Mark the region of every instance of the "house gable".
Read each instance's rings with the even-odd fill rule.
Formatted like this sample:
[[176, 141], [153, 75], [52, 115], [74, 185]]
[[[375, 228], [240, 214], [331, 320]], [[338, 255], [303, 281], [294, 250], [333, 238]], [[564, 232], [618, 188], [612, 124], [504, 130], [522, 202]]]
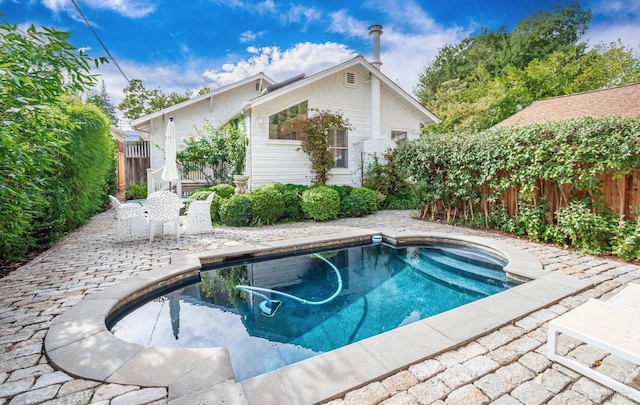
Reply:
[[[250, 134], [250, 158], [247, 164], [247, 172], [252, 178], [252, 189], [273, 181], [287, 183], [310, 184], [313, 177], [308, 157], [301, 149], [301, 141], [293, 139], [275, 139], [269, 137], [269, 123], [271, 119], [291, 107], [306, 102], [309, 110], [327, 110], [339, 112], [350, 121], [353, 129], [347, 132], [347, 151], [341, 157], [346, 155], [347, 163], [339, 162], [342, 167], [331, 169], [330, 184], [360, 185], [362, 177], [362, 160], [365, 153], [380, 153], [395, 144], [391, 140], [392, 133], [406, 133], [407, 139], [416, 139], [420, 134], [421, 127], [438, 121], [436, 117], [360, 56], [349, 61], [306, 78], [300, 79], [249, 101], [243, 108]], [[380, 134], [378, 138], [372, 135], [372, 109], [371, 105], [372, 91], [372, 75], [380, 79]]]
[[146, 135], [151, 143], [151, 169], [158, 169], [164, 165], [164, 156], [163, 149], [166, 126], [170, 116], [174, 117], [178, 150], [184, 139], [194, 132], [194, 127], [202, 127], [206, 119], [213, 124], [221, 123], [233, 110], [237, 106], [245, 100], [255, 97], [274, 81], [262, 73], [214, 90], [206, 94], [198, 96], [156, 112], [132, 121], [131, 125], [139, 133]]

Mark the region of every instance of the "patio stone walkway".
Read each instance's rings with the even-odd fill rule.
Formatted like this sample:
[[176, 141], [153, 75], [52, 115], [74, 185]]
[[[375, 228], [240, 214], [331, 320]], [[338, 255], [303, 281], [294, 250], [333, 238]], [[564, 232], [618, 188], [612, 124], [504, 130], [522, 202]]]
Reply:
[[[330, 405], [381, 404], [389, 405], [412, 404], [592, 404], [631, 404], [635, 402], [546, 359], [547, 322], [591, 298], [606, 297], [631, 281], [640, 280], [640, 267], [590, 256], [581, 256], [561, 249], [495, 234], [413, 220], [408, 211], [384, 211], [368, 217], [317, 223], [298, 223], [259, 228], [216, 227], [213, 235], [185, 236], [178, 242], [169, 237], [151, 244], [145, 242], [115, 243], [115, 214], [111, 211], [96, 216], [86, 225], [49, 250], [0, 281], [0, 404], [167, 404], [167, 389], [110, 384], [75, 378], [51, 367], [43, 350], [43, 341], [52, 319], [91, 293], [102, 290], [127, 278], [168, 265], [172, 254], [191, 252], [313, 235], [339, 234], [351, 228], [411, 230], [482, 236], [510, 243], [536, 256], [546, 268], [595, 282], [595, 287], [540, 310], [458, 348], [448, 351], [346, 394], [341, 398], [330, 401]], [[563, 351], [588, 364], [597, 364], [611, 376], [640, 385], [639, 369], [630, 364], [561, 336], [559, 340]]]

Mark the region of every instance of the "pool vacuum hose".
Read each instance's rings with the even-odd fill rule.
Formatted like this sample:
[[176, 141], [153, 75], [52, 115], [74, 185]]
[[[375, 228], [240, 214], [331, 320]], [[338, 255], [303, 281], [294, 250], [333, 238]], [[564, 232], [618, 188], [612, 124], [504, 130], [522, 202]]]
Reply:
[[281, 305], [281, 301], [271, 299], [262, 293], [268, 293], [283, 296], [308, 305], [321, 305], [330, 302], [340, 294], [342, 290], [342, 279], [339, 271], [332, 262], [317, 254], [312, 254], [330, 265], [336, 274], [338, 282], [338, 289], [329, 298], [319, 301], [311, 301], [283, 292], [275, 290], [252, 286], [244, 285], [236, 285], [236, 289], [255, 295], [264, 299], [259, 305], [261, 311], [264, 316], [272, 317]]

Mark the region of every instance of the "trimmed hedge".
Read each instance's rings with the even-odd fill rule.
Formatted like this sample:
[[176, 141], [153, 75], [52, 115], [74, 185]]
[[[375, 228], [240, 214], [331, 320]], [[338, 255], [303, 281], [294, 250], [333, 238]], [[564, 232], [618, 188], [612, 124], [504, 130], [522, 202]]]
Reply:
[[369, 206], [366, 200], [361, 196], [356, 194], [352, 194], [345, 197], [340, 203], [340, 207], [339, 216], [343, 218], [348, 217], [360, 217], [369, 214]]
[[324, 221], [337, 218], [340, 206], [340, 198], [337, 191], [327, 186], [319, 186], [308, 189], [302, 193], [302, 197], [301, 206], [305, 216], [316, 221]]
[[364, 199], [367, 205], [367, 214], [370, 214], [376, 212], [378, 208], [378, 204], [376, 196], [376, 192], [370, 189], [362, 187], [352, 189], [350, 196], [359, 196]]
[[[251, 195], [251, 203], [253, 219], [253, 222], [260, 225], [267, 224], [272, 224], [282, 217], [285, 211], [285, 205], [283, 197], [276, 187], [265, 187], [259, 189]], [[284, 191], [284, 186], [282, 188]]]
[[251, 198], [245, 194], [236, 194], [227, 199], [221, 201], [219, 212], [221, 222], [226, 225], [239, 227], [240, 226], [247, 226], [251, 224], [252, 220], [252, 215]]

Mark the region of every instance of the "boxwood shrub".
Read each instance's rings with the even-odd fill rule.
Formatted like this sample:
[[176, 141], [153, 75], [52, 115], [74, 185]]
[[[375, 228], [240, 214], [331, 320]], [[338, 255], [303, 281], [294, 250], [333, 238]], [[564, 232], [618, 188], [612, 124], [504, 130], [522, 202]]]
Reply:
[[368, 210], [367, 214], [374, 213], [378, 208], [378, 204], [375, 191], [367, 188], [362, 187], [358, 187], [353, 189], [349, 195], [355, 196], [359, 196], [363, 198], [367, 204]]
[[251, 198], [245, 194], [237, 194], [221, 201], [219, 210], [220, 220], [223, 224], [230, 226], [248, 226], [252, 220]]
[[304, 214], [301, 207], [301, 194], [294, 190], [286, 189], [282, 195], [284, 203], [284, 213], [283, 218], [294, 221], [298, 221], [304, 219]]
[[217, 196], [218, 196], [223, 199], [225, 199], [231, 197], [235, 192], [235, 187], [231, 185], [227, 184], [217, 184], [219, 185], [212, 186], [208, 188], [210, 190], [215, 192]]
[[287, 188], [285, 185], [279, 182], [272, 182], [260, 187], [260, 189], [258, 190], [273, 189], [277, 191], [282, 194]]
[[264, 187], [259, 189], [251, 195], [251, 204], [253, 219], [254, 224], [273, 224], [282, 217], [285, 211], [285, 205], [283, 197], [276, 187]]
[[367, 203], [364, 198], [358, 195], [351, 194], [347, 196], [340, 201], [340, 207], [339, 216], [343, 218], [348, 217], [359, 217], [367, 215], [369, 212], [369, 208]]
[[303, 192], [302, 197], [301, 206], [305, 216], [317, 221], [323, 221], [337, 218], [340, 206], [340, 198], [337, 191], [326, 186], [317, 186], [309, 189]]

